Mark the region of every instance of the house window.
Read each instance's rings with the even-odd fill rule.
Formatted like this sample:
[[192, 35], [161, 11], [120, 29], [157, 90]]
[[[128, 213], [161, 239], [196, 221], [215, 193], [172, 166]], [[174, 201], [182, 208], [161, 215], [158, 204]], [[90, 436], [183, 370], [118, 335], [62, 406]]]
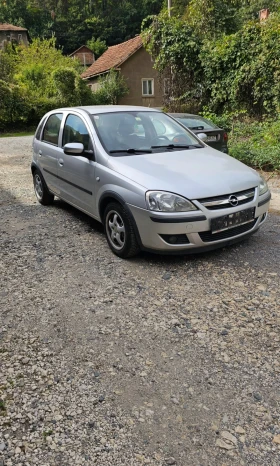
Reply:
[[164, 78], [163, 85], [164, 96], [165, 95], [169, 95], [170, 93], [170, 78]]
[[142, 79], [142, 95], [145, 96], [150, 96], [154, 95], [154, 79]]
[[7, 41], [10, 41], [11, 40], [11, 36], [9, 35], [7, 35], [6, 38]]
[[22, 40], [22, 34], [18, 34], [18, 42], [21, 42]]

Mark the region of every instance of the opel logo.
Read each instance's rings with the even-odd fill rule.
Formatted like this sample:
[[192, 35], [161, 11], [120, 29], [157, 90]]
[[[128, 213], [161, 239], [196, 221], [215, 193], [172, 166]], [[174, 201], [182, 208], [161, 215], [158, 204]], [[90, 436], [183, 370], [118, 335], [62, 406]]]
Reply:
[[234, 207], [238, 205], [238, 200], [236, 196], [232, 195], [231, 195], [228, 200], [229, 203]]

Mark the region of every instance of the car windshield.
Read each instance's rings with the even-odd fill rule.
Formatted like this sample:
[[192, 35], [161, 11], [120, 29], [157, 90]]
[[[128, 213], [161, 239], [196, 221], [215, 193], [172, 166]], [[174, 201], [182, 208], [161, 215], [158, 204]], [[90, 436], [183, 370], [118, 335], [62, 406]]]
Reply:
[[218, 127], [213, 123], [212, 122], [201, 117], [187, 116], [174, 116], [176, 119], [188, 128], [194, 130], [199, 130], [218, 129]]
[[121, 111], [119, 112], [101, 113], [91, 115], [97, 134], [106, 152], [113, 156], [136, 155], [136, 154], [180, 150], [184, 150], [204, 147], [202, 143], [186, 129], [164, 113], [148, 111]]

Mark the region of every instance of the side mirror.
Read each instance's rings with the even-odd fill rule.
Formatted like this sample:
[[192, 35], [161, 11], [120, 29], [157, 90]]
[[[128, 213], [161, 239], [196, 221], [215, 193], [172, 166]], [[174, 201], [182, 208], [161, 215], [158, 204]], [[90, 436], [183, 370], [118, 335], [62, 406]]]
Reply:
[[84, 148], [83, 144], [79, 143], [68, 143], [64, 145], [63, 150], [65, 154], [70, 155], [80, 155], [84, 152]]
[[198, 133], [196, 136], [201, 140], [204, 142], [206, 142], [207, 138], [207, 135], [204, 133]]

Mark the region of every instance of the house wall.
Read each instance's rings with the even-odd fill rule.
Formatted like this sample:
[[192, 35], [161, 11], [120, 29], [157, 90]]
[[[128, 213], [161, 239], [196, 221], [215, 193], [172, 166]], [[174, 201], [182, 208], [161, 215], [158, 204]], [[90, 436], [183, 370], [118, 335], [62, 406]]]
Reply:
[[79, 51], [71, 56], [73, 57], [78, 58], [82, 65], [90, 65], [95, 61], [93, 53], [86, 47], [82, 47], [84, 48], [79, 49]]
[[[26, 31], [17, 31], [11, 30], [13, 31], [3, 30], [5, 31], [0, 31], [0, 49], [4, 47], [4, 43], [11, 41], [21, 42], [26, 45], [30, 44], [29, 43]], [[10, 37], [9, 41], [7, 37], [8, 36]], [[21, 39], [20, 37], [21, 34]]]
[[[119, 104], [124, 105], [135, 105], [155, 107], [162, 107], [162, 91], [159, 84], [157, 72], [153, 68], [153, 63], [150, 56], [146, 50], [143, 47], [136, 52], [126, 61], [121, 66], [121, 74], [125, 77], [129, 90], [129, 94], [120, 99]], [[154, 95], [146, 97], [142, 96], [142, 80], [143, 78], [147, 79], [154, 78]]]
[[[121, 73], [124, 77], [129, 88], [129, 94], [121, 98], [118, 103], [121, 105], [135, 105], [151, 107], [161, 107], [163, 104], [163, 92], [160, 87], [156, 70], [153, 69], [153, 64], [151, 57], [145, 49], [141, 48], [136, 52], [127, 60], [121, 66]], [[154, 79], [154, 95], [146, 97], [142, 96], [142, 79], [150, 79]], [[98, 80], [99, 76], [85, 80], [93, 92], [97, 90], [99, 86]]]

